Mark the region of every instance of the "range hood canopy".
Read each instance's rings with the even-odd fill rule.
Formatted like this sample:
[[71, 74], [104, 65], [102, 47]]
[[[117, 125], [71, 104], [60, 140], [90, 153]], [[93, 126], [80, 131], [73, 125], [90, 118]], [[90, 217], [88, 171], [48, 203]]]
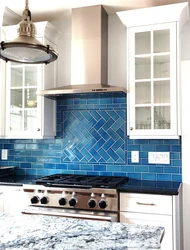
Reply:
[[52, 98], [66, 94], [81, 93], [104, 92], [127, 92], [124, 88], [116, 86], [112, 86], [108, 85], [108, 26], [108, 15], [104, 9], [100, 4], [96, 6], [84, 7], [80, 8], [72, 9], [72, 30], [71, 53], [71, 84], [66, 86], [50, 89], [38, 91], [37, 94]]

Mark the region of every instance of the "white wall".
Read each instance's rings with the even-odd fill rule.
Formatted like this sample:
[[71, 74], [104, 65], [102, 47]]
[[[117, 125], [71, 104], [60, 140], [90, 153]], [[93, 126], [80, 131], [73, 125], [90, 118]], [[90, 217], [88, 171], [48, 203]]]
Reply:
[[190, 250], [190, 212], [189, 214], [190, 208], [190, 158], [189, 154], [190, 146], [190, 118], [189, 114], [190, 98], [189, 99], [190, 93], [190, 20], [184, 26], [182, 30], [181, 39], [181, 60], [182, 58], [181, 67], [181, 72], [182, 94], [182, 169], [183, 191], [183, 224], [184, 246], [184, 250]]

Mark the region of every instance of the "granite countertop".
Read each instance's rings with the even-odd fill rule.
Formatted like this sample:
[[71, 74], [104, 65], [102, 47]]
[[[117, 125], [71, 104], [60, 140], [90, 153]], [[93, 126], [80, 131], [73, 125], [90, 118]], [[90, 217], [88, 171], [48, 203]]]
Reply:
[[160, 249], [160, 242], [164, 232], [164, 228], [160, 227], [128, 224], [113, 222], [106, 222], [90, 220], [84, 220], [52, 216], [36, 215], [28, 215], [20, 214], [16, 216], [8, 214], [0, 213], [0, 249], [8, 250], [12, 249], [33, 250], [49, 249], [64, 250], [77, 250], [81, 249], [88, 250], [130, 250]]
[[150, 194], [173, 195], [178, 195], [180, 192], [182, 182], [162, 181], [155, 181], [143, 180], [129, 179], [127, 183], [122, 185], [118, 188], [118, 191], [123, 192], [137, 193]]

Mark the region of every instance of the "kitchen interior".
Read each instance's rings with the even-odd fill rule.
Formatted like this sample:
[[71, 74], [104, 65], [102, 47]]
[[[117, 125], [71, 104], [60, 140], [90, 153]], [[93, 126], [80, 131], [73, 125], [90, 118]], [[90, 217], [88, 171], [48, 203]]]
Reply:
[[[7, 249], [14, 247], [49, 249], [56, 247], [60, 249], [139, 249], [190, 250], [189, 230], [189, 207], [190, 183], [188, 162], [189, 158], [188, 150], [190, 141], [188, 110], [189, 105], [188, 88], [190, 60], [189, 36], [190, 24], [189, 1], [124, 1], [125, 3], [114, 1], [73, 1], [65, 2], [58, 0], [49, 6], [37, 1], [27, 1], [32, 18], [37, 30], [36, 38], [45, 45], [49, 44], [47, 55], [52, 57], [48, 63], [29, 63], [20, 58], [21, 62], [15, 62], [6, 51], [6, 45], [17, 36], [17, 26], [23, 17], [22, 12], [25, 6], [25, 1], [15, 1], [7, 0], [0, 9], [1, 31], [0, 58], [1, 92], [0, 111], [1, 116], [0, 129], [0, 225], [2, 233], [0, 237], [0, 248]], [[21, 53], [17, 47], [15, 56], [19, 57]], [[19, 239], [16, 229], [20, 225]]]

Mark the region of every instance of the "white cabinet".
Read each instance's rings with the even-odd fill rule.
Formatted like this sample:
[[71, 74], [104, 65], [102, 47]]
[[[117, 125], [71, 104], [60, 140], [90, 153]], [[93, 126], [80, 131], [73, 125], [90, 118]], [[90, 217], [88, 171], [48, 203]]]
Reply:
[[[185, 3], [180, 5], [172, 5], [129, 11], [119, 12], [118, 15], [127, 27], [127, 76], [128, 84], [127, 89], [128, 93], [127, 97], [128, 101], [128, 133], [131, 138], [178, 138], [181, 132], [180, 119], [180, 110], [179, 67], [180, 59], [179, 55], [180, 29], [184, 23], [188, 18], [187, 9], [189, 4]], [[165, 12], [167, 17], [163, 17]]]
[[6, 186], [1, 186], [0, 189], [0, 212], [12, 213], [13, 214], [21, 213], [22, 210], [26, 207], [27, 203], [27, 201], [22, 187]]
[[[4, 121], [4, 131], [2, 137], [7, 138], [52, 138], [56, 135], [55, 116], [55, 100], [48, 99], [41, 96], [36, 96], [36, 91], [56, 87], [56, 73], [57, 75], [56, 67], [57, 63], [56, 61], [47, 65], [41, 64], [22, 64], [10, 62], [7, 62], [5, 66], [5, 86], [3, 90], [5, 94]], [[40, 23], [35, 23], [37, 31], [37, 39], [41, 41], [44, 44], [48, 44], [57, 50], [57, 42], [60, 34], [49, 22], [38, 22]], [[2, 34], [5, 40], [12, 40], [16, 30], [16, 26], [8, 26], [6, 27], [2, 27]]]
[[120, 222], [129, 223], [149, 225], [162, 226], [165, 228], [165, 231], [162, 243], [162, 250], [182, 250], [181, 244], [181, 229], [179, 220], [180, 216], [180, 196], [153, 195], [147, 194], [125, 193], [120, 193]]

